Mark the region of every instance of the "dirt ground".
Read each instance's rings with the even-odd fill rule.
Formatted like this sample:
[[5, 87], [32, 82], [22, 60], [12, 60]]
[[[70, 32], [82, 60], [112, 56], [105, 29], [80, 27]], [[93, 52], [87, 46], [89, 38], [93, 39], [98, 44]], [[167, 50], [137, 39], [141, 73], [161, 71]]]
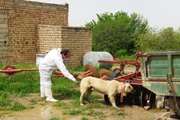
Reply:
[[[10, 111], [0, 111], [0, 120], [168, 120], [166, 119], [157, 119], [164, 114], [166, 114], [166, 110], [156, 110], [158, 109], [145, 110], [141, 107], [137, 106], [129, 106], [123, 105], [120, 110], [117, 110], [110, 106], [108, 106], [102, 103], [103, 100], [99, 101], [100, 102], [97, 106], [90, 110], [89, 105], [79, 113], [81, 114], [77, 114], [76, 115], [77, 111], [73, 113], [67, 114], [64, 112], [64, 108], [70, 103], [70, 100], [59, 100], [65, 105], [63, 106], [57, 106], [57, 103], [48, 103], [41, 99], [40, 98], [37, 94], [30, 96], [16, 99], [16, 101], [18, 101], [28, 106], [28, 108], [22, 111], [16, 111], [18, 112]], [[89, 109], [88, 114], [84, 114], [83, 110], [85, 111], [85, 109]], [[96, 106], [95, 103], [91, 103], [92, 106]], [[74, 109], [72, 108], [68, 108], [67, 110], [70, 109]]]

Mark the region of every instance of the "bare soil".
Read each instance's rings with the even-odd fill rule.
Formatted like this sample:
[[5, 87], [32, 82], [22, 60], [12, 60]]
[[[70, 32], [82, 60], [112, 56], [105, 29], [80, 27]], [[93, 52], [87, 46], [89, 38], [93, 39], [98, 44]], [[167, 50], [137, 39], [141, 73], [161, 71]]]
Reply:
[[[62, 107], [56, 106], [57, 103], [48, 103], [44, 100], [39, 97], [38, 94], [34, 94], [29, 96], [21, 98], [16, 99], [14, 100], [19, 101], [23, 104], [27, 106], [26, 110], [14, 112], [15, 111], [4, 111], [0, 110], [0, 120], [167, 120], [167, 118], [160, 117], [163, 116], [161, 115], [168, 113], [164, 110], [151, 109], [147, 111], [143, 108], [139, 106], [129, 106], [123, 105], [120, 110], [117, 110], [110, 106], [108, 106], [100, 102], [101, 106], [96, 108], [96, 105], [92, 105], [96, 103], [91, 103], [92, 106], [95, 106], [92, 110], [89, 109], [89, 113], [87, 114], [65, 114], [64, 112], [64, 108], [67, 104], [71, 102], [70, 100], [60, 100], [61, 102], [66, 103], [66, 105]], [[93, 115], [91, 115], [91, 112], [93, 112]], [[85, 108], [88, 109], [88, 107]]]

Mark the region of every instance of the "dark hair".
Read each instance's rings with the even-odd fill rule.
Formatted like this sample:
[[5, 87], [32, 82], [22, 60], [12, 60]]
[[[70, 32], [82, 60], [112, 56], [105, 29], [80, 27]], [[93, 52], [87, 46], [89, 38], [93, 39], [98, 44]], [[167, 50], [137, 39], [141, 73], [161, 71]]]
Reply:
[[61, 50], [61, 54], [65, 55], [65, 56], [70, 52], [69, 49], [65, 49], [65, 48]]

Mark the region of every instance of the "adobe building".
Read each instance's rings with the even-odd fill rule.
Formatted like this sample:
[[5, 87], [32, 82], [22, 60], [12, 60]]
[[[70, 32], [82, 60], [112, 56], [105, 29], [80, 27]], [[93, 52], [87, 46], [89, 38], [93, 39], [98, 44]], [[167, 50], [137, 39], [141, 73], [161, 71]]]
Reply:
[[68, 4], [62, 5], [51, 4], [20, 0], [0, 0], [0, 62], [3, 63], [11, 62], [12, 63], [35, 63], [36, 59], [36, 54], [44, 53], [48, 51], [49, 49], [54, 48], [69, 48], [72, 54], [72, 56], [69, 62], [70, 66], [79, 66], [81, 63], [82, 57], [86, 52], [91, 51], [91, 33], [88, 29], [81, 27], [68, 27]]

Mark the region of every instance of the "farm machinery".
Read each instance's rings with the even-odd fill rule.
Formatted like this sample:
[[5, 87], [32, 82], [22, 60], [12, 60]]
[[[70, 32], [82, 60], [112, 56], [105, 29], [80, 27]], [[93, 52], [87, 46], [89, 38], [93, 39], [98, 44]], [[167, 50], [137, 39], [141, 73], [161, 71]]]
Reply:
[[[141, 58], [146, 56], [141, 52], [137, 52], [136, 55], [136, 59], [134, 60], [100, 60], [98, 61], [100, 65], [99, 66], [98, 70], [94, 67], [91, 65], [85, 65], [85, 72], [80, 73], [80, 79], [85, 78], [83, 77], [91, 76], [98, 77], [105, 80], [116, 80], [122, 82], [127, 82], [131, 84], [135, 89], [135, 93], [132, 94], [134, 95], [128, 95], [124, 101], [127, 101], [128, 103], [142, 105], [140, 106], [145, 106], [147, 105], [147, 101], [149, 102], [148, 105], [153, 103], [151, 99], [152, 99], [154, 94], [151, 95], [151, 92], [142, 87], [143, 83], [141, 71]], [[110, 104], [109, 99], [106, 94], [104, 97], [104, 99], [106, 104]], [[120, 105], [120, 96], [119, 94], [116, 98], [116, 104], [119, 105]], [[114, 68], [112, 68], [112, 66], [117, 66]], [[112, 71], [111, 73], [108, 71]], [[130, 69], [132, 70], [128, 70], [130, 71], [127, 70]], [[134, 68], [132, 69], [130, 68]]]
[[[131, 104], [137, 104], [142, 106], [146, 109], [148, 109], [156, 105], [157, 109], [158, 108], [168, 107], [174, 111], [175, 111], [176, 115], [180, 116], [179, 103], [180, 99], [180, 52], [174, 51], [169, 51], [167, 52], [155, 52], [147, 53], [137, 52], [136, 55], [136, 59], [134, 60], [115, 60], [111, 61], [103, 60], [99, 60], [100, 65], [101, 64], [116, 64], [119, 66], [119, 70], [122, 74], [117, 75], [119, 76], [114, 76], [113, 79], [115, 79], [121, 82], [128, 82], [132, 84], [135, 90], [135, 92], [125, 98], [125, 102], [126, 101]], [[123, 72], [127, 69], [127, 66], [133, 66], [135, 70], [127, 73]], [[106, 94], [104, 98], [106, 103], [109, 103], [109, 100]], [[87, 71], [86, 77], [94, 72], [90, 72], [91, 70]], [[119, 99], [120, 97], [117, 96], [116, 100], [118, 105], [120, 100]]]
[[121, 75], [115, 78], [113, 79], [115, 79], [122, 82], [130, 82], [134, 87], [136, 91], [134, 95], [132, 96], [130, 100], [134, 100], [131, 102], [134, 102], [146, 107], [146, 106], [151, 107], [156, 104], [156, 107], [161, 108], [161, 107], [170, 106], [177, 115], [180, 116], [179, 106], [180, 90], [180, 52], [173, 51], [170, 51], [166, 52], [156, 52], [146, 53], [138, 52], [136, 55], [136, 60], [130, 61], [126, 60], [120, 61], [99, 61], [100, 63], [104, 63], [119, 64], [120, 66], [120, 70], [124, 70], [125, 66], [129, 65], [133, 65], [136, 68], [134, 72], [125, 75]]
[[[144, 107], [148, 106], [149, 107], [153, 106], [153, 105], [155, 102], [155, 97], [154, 93], [153, 93], [147, 89], [143, 87], [142, 73], [141, 70], [142, 65], [141, 61], [143, 57], [146, 57], [146, 55], [141, 52], [137, 52], [136, 55], [136, 59], [134, 60], [112, 60], [114, 61], [99, 60], [100, 64], [115, 64], [119, 66], [119, 71], [122, 73], [119, 75], [113, 77], [115, 78], [111, 78], [121, 82], [127, 82], [131, 84], [134, 87], [135, 91], [134, 93], [127, 96], [124, 101], [125, 102], [129, 104], [135, 104], [140, 105]], [[120, 95], [116, 97], [116, 104], [120, 105]], [[107, 104], [109, 104], [109, 100], [107, 96], [105, 94], [104, 99]], [[132, 70], [130, 70], [127, 72], [128, 69], [130, 69]], [[133, 69], [131, 69], [132, 67]]]

